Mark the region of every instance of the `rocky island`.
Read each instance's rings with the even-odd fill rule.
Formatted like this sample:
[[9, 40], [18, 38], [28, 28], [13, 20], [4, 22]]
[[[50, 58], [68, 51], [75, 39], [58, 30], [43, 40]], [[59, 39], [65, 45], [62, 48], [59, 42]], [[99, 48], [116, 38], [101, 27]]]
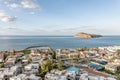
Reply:
[[79, 32], [81, 33], [77, 33], [74, 37], [79, 38], [92, 38], [103, 37], [101, 35], [93, 34], [83, 33], [85, 32]]

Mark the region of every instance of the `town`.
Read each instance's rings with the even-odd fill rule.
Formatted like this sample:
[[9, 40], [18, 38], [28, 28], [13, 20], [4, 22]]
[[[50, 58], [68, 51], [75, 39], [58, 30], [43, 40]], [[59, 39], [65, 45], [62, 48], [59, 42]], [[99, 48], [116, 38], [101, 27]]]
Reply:
[[53, 49], [49, 47], [43, 46], [38, 46], [36, 47], [30, 47], [24, 50], [18, 51], [19, 50], [1, 51], [0, 54], [0, 80], [120, 80], [120, 46], [113, 46], [103, 47], [91, 48], [83, 47], [85, 48], [69, 49]]

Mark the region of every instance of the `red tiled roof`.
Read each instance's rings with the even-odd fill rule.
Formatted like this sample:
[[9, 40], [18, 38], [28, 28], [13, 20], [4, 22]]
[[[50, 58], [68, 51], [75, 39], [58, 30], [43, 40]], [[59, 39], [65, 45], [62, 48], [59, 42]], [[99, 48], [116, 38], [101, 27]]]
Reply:
[[4, 65], [8, 65], [13, 64], [13, 62], [5, 62]]
[[108, 75], [100, 72], [95, 71], [92, 69], [88, 68], [84, 68], [84, 70], [94, 75], [96, 75], [101, 76], [106, 78], [109, 77]]

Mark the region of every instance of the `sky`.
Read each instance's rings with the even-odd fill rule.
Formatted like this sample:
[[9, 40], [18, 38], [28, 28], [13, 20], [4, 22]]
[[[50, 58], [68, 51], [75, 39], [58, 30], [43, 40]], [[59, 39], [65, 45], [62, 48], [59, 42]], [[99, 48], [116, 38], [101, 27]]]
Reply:
[[95, 34], [108, 35], [120, 35], [120, 0], [0, 0], [0, 35], [73, 35], [79, 32], [91, 33]]

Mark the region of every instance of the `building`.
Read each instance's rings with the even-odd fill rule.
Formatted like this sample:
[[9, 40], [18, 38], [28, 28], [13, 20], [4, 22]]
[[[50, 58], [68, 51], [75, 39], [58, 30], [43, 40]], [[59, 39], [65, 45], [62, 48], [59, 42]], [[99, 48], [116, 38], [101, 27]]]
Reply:
[[4, 62], [4, 53], [0, 53], [0, 63], [3, 62]]

